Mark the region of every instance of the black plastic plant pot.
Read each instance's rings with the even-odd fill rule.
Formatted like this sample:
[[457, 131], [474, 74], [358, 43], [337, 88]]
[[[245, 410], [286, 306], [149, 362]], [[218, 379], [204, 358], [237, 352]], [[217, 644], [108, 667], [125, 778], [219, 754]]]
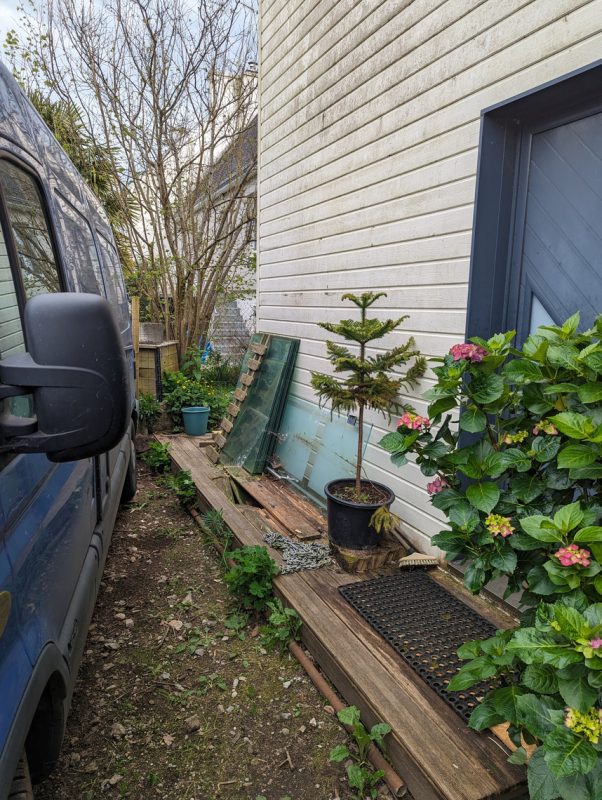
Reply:
[[380, 544], [382, 536], [370, 525], [370, 521], [375, 511], [382, 507], [389, 507], [395, 498], [394, 493], [385, 485], [370, 481], [361, 481], [364, 485], [378, 488], [385, 495], [381, 501], [369, 503], [359, 503], [336, 496], [337, 489], [354, 486], [355, 481], [351, 479], [338, 479], [328, 483], [324, 489], [327, 499], [328, 529], [330, 539], [338, 547], [355, 550], [368, 550], [376, 548]]

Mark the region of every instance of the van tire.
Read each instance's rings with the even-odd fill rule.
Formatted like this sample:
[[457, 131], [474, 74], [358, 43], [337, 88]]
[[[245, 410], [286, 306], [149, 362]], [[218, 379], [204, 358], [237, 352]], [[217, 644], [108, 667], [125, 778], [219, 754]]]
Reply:
[[7, 800], [33, 800], [34, 796], [26, 755], [24, 751], [23, 754], [17, 766]]
[[137, 489], [136, 451], [135, 446], [135, 428], [132, 422], [130, 429], [130, 458], [128, 466], [120, 500], [121, 504], [127, 503], [134, 499]]

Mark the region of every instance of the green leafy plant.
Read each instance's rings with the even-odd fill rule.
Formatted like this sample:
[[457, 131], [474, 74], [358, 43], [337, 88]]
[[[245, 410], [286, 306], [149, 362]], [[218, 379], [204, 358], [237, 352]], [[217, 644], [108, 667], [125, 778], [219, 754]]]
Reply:
[[[408, 316], [381, 321], [375, 318], [367, 318], [367, 311], [380, 297], [387, 297], [385, 293], [368, 292], [361, 295], [344, 294], [341, 300], [349, 300], [360, 309], [360, 320], [343, 319], [338, 323], [320, 323], [320, 327], [353, 343], [354, 351], [331, 341], [326, 342], [327, 353], [335, 373], [350, 373], [343, 381], [323, 373], [312, 372], [311, 385], [318, 394], [320, 401], [329, 403], [333, 412], [349, 414], [357, 410], [358, 418], [358, 439], [355, 475], [355, 497], [360, 497], [362, 492], [361, 479], [363, 451], [363, 422], [365, 409], [373, 409], [387, 415], [397, 404], [397, 398], [401, 387], [412, 387], [424, 373], [426, 364], [416, 348], [414, 339], [410, 338], [405, 344], [375, 355], [367, 355], [367, 345], [394, 331]], [[403, 376], [392, 377], [389, 373], [413, 359], [414, 363]]]
[[154, 431], [154, 424], [160, 415], [162, 410], [161, 405], [157, 399], [150, 394], [142, 394], [138, 397], [138, 406], [139, 420], [141, 425], [146, 428], [147, 432], [151, 435]]
[[300, 631], [302, 623], [298, 613], [292, 608], [284, 606], [280, 599], [277, 598], [267, 603], [268, 617], [267, 623], [262, 630], [262, 642], [267, 649], [278, 649], [282, 655], [286, 650], [290, 641], [298, 641], [300, 637]]
[[245, 546], [241, 548], [228, 553], [228, 558], [235, 563], [224, 576], [230, 591], [235, 597], [242, 608], [252, 611], [259, 612], [265, 611], [273, 596], [272, 580], [278, 573], [278, 567], [275, 561], [270, 557], [266, 548], [261, 546]]
[[149, 444], [148, 449], [141, 455], [142, 459], [154, 473], [163, 473], [171, 468], [171, 458], [169, 452], [169, 445], [154, 441]]
[[202, 360], [202, 352], [197, 346], [187, 349], [181, 367], [183, 373], [194, 380], [206, 384], [222, 385], [235, 389], [240, 371], [240, 363], [234, 363], [225, 358], [216, 350], [211, 350], [207, 355], [205, 361]]
[[473, 712], [469, 725], [479, 730], [507, 720], [518, 750], [511, 758], [516, 762], [528, 759], [521, 742], [538, 744], [527, 769], [531, 796], [540, 800], [593, 800], [602, 775], [602, 708], [602, 508], [601, 501], [602, 413], [602, 316], [589, 331], [579, 332], [578, 313], [560, 326], [543, 326], [518, 349], [512, 347], [513, 332], [455, 345], [434, 370], [438, 383], [424, 395], [430, 400], [428, 419], [406, 411], [396, 430], [381, 441], [396, 464], [405, 463], [407, 452], [413, 452], [424, 475], [434, 478], [427, 486], [433, 505], [446, 513], [450, 527], [432, 539], [449, 557], [466, 563], [464, 582], [475, 593], [492, 579], [503, 577], [509, 582], [506, 594], [521, 592], [521, 625], [514, 630], [500, 631], [489, 640], [464, 644], [458, 654], [469, 661], [450, 682], [449, 690], [463, 690], [484, 679], [497, 677], [500, 683]]
[[210, 426], [217, 425], [223, 417], [232, 395], [232, 387], [225, 386], [199, 381], [186, 375], [182, 371], [163, 374], [163, 401], [175, 427], [180, 427], [182, 422], [181, 411], [183, 407], [210, 406], [209, 421]]
[[384, 737], [392, 730], [387, 723], [379, 723], [375, 725], [368, 731], [362, 723], [359, 710], [354, 706], [348, 706], [337, 713], [337, 717], [341, 723], [350, 728], [356, 749], [350, 749], [345, 745], [339, 745], [333, 748], [330, 753], [330, 760], [338, 764], [351, 758], [354, 762], [347, 767], [347, 777], [350, 788], [357, 790], [355, 800], [365, 800], [366, 797], [375, 798], [378, 794], [376, 787], [384, 775], [382, 770], [374, 771], [369, 763], [368, 758], [370, 746], [374, 743], [384, 749]]
[[175, 426], [181, 426], [181, 408], [206, 405], [206, 393], [204, 387], [200, 383], [181, 372], [163, 373], [163, 403]]
[[249, 616], [245, 613], [236, 612], [229, 615], [224, 621], [224, 627], [235, 635], [241, 640], [245, 640], [245, 629], [249, 621]]
[[190, 471], [186, 470], [180, 470], [176, 473], [171, 473], [165, 476], [163, 480], [166, 486], [172, 490], [176, 495], [181, 503], [186, 507], [191, 506], [197, 503], [197, 493], [196, 486], [192, 478]]

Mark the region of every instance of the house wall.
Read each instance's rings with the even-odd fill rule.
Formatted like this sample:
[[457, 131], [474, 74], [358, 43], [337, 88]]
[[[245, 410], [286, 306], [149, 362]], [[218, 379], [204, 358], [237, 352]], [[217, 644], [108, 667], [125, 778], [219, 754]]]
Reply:
[[[389, 296], [380, 305], [382, 316], [411, 315], [399, 335], [393, 334], [383, 343], [389, 346], [412, 333], [424, 355], [441, 355], [464, 337], [480, 118], [481, 110], [598, 60], [602, 53], [602, 0], [363, 0], [262, 0], [260, 30], [260, 133], [259, 142], [258, 330], [300, 337], [301, 345], [292, 391], [300, 397], [316, 401], [309, 383], [311, 370], [328, 371], [320, 321], [336, 321], [346, 314], [339, 298], [344, 291], [386, 290]], [[394, 509], [403, 518], [405, 530], [419, 548], [428, 551], [428, 538], [441, 529], [441, 521], [428, 502], [424, 480], [414, 463], [397, 470], [376, 443], [388, 427], [383, 417], [373, 416], [374, 429], [366, 453], [368, 475], [391, 486], [398, 496]], [[427, 406], [416, 396], [404, 396], [423, 414]], [[433, 384], [427, 375], [420, 390]]]

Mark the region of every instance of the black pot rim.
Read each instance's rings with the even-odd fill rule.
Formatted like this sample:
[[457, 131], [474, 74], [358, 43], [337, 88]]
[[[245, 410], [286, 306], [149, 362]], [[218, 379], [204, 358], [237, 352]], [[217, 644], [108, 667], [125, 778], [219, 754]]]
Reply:
[[359, 503], [341, 498], [333, 494], [332, 489], [335, 485], [351, 485], [355, 484], [355, 480], [351, 478], [345, 479], [334, 479], [324, 486], [324, 491], [328, 499], [347, 507], [361, 509], [377, 509], [384, 506], [390, 505], [395, 499], [395, 493], [387, 486], [378, 482], [364, 479], [361, 483], [377, 487], [388, 494], [388, 498], [376, 503]]

